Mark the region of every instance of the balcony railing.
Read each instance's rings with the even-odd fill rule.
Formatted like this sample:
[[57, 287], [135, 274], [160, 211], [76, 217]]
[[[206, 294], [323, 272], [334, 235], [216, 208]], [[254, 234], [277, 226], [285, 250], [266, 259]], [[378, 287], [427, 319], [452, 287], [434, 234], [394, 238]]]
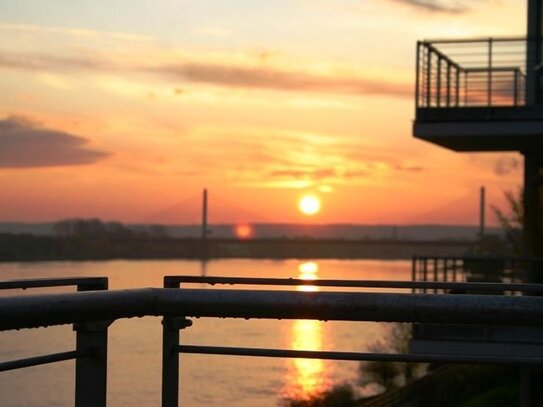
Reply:
[[[541, 295], [543, 292], [539, 291], [540, 284], [533, 285], [524, 284], [540, 273], [543, 268], [543, 258], [535, 258], [487, 256], [449, 257], [416, 256], [412, 260], [412, 281], [420, 283], [452, 283], [453, 285], [440, 287], [434, 284], [431, 288], [418, 286], [414, 289], [413, 293], [432, 293], [437, 294], [458, 293], [466, 289], [474, 289], [480, 293], [486, 292], [510, 295], [520, 295], [526, 293]], [[455, 288], [454, 283], [469, 283]], [[508, 290], [503, 291], [503, 283], [507, 284]], [[471, 283], [475, 283], [475, 287], [470, 287]]]
[[[106, 400], [107, 374], [107, 356], [108, 328], [109, 322], [102, 323], [94, 322], [74, 324], [74, 330], [76, 334], [76, 349], [58, 353], [35, 356], [23, 359], [7, 361], [0, 361], [0, 372], [76, 359], [75, 406], [105, 406]], [[0, 281], [0, 290], [24, 290], [32, 288], [61, 287], [75, 286], [80, 293], [86, 292], [108, 290], [108, 279], [104, 277], [94, 277], [72, 278], [61, 278]], [[10, 298], [16, 303], [24, 302], [24, 296]], [[43, 302], [40, 306], [47, 306]], [[1, 322], [0, 330], [3, 330]]]
[[[543, 359], [537, 356], [523, 357], [471, 355], [419, 354], [401, 354], [224, 347], [185, 345], [179, 344], [179, 330], [192, 325], [188, 317], [292, 319], [312, 319], [316, 320], [486, 324], [491, 314], [493, 323], [509, 327], [543, 326], [543, 298], [533, 296], [517, 297], [473, 295], [467, 296], [369, 292], [300, 292], [296, 291], [187, 289], [179, 286], [186, 283], [269, 285], [289, 286], [305, 284], [323, 286], [369, 288], [437, 289], [476, 288], [478, 284], [465, 285], [453, 283], [384, 281], [363, 281], [181, 277], [165, 277], [165, 288], [151, 288], [108, 291], [106, 279], [81, 289], [104, 290], [73, 293], [20, 296], [0, 298], [0, 330], [5, 330], [67, 324], [77, 324], [77, 349], [66, 356], [82, 363], [76, 367], [76, 406], [104, 407], [107, 372], [107, 326], [116, 319], [147, 316], [163, 316], [163, 364], [162, 375], [163, 391], [162, 406], [178, 406], [179, 353], [187, 353], [279, 357], [311, 358], [358, 361], [368, 360], [383, 361], [495, 364], [526, 366], [542, 366]], [[20, 288], [71, 284], [82, 285], [82, 279], [66, 280], [56, 281], [4, 283], [0, 288]], [[504, 285], [501, 290], [542, 291], [543, 287], [535, 285]], [[0, 365], [0, 371], [56, 361], [35, 361], [14, 366], [9, 362]]]
[[488, 38], [482, 39], [419, 41], [417, 47], [416, 108], [505, 107], [513, 107], [527, 105], [527, 66], [535, 66], [527, 55], [531, 44], [526, 38]]

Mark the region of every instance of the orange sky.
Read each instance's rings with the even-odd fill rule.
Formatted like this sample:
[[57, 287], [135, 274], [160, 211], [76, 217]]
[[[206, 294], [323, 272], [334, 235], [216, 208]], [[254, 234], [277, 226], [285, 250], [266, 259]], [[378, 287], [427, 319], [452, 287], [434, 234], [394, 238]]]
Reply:
[[[490, 204], [503, 205], [502, 191], [516, 189], [522, 182], [522, 156], [515, 154], [458, 154], [412, 138], [415, 42], [424, 38], [524, 35], [526, 6], [517, 0], [440, 1], [412, 0], [281, 0], [268, 3], [247, 1], [137, 0], [128, 6], [103, 0], [73, 2], [61, 0], [54, 2], [4, 2], [0, 7], [0, 184], [0, 221], [46, 221], [69, 217], [91, 217], [128, 222], [199, 222], [198, 199], [204, 186], [210, 190], [210, 216], [212, 222], [417, 223], [477, 223], [479, 186], [486, 185]], [[305, 191], [321, 196], [323, 210], [309, 219], [297, 211], [297, 201]]]

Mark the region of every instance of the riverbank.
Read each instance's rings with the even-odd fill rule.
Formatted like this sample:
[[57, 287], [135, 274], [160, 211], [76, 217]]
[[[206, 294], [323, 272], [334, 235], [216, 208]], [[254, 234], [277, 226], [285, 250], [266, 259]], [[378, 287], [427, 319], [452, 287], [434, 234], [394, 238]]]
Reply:
[[98, 237], [63, 237], [5, 234], [0, 234], [0, 261], [90, 260], [121, 259], [212, 259], [231, 258], [276, 259], [298, 258], [303, 259], [409, 259], [416, 255], [449, 256], [460, 256], [466, 254], [475, 244], [470, 241], [455, 241], [375, 240], [366, 239], [358, 240], [323, 239], [250, 239], [246, 240], [232, 239], [209, 239], [205, 242], [200, 239], [167, 237], [161, 238], [136, 237], [130, 238]]

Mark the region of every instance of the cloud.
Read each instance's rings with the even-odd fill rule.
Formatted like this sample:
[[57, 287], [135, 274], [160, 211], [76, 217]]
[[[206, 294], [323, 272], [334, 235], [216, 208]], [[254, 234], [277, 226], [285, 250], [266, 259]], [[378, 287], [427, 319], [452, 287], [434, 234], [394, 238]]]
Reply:
[[225, 61], [182, 62], [173, 64], [161, 63], [154, 65], [140, 66], [113, 59], [69, 55], [65, 56], [50, 55], [41, 53], [20, 53], [0, 52], [0, 68], [65, 73], [69, 71], [82, 71], [121, 74], [129, 73], [133, 74], [150, 73], [161, 79], [178, 82], [205, 84], [224, 87], [273, 90], [295, 92], [295, 91], [363, 95], [380, 95], [407, 98], [412, 98], [413, 89], [410, 82], [394, 82], [383, 79], [367, 78], [356, 74], [344, 73], [323, 74], [301, 70], [283, 69], [260, 63], [255, 65], [253, 61], [232, 64]]
[[472, 9], [474, 1], [460, 0], [393, 0], [391, 1], [402, 3], [421, 9], [431, 12], [451, 13], [456, 14], [464, 13], [469, 11]]
[[347, 143], [338, 135], [283, 129], [269, 129], [234, 127], [208, 127], [192, 130], [185, 138], [184, 163], [190, 167], [198, 168], [207, 175], [220, 174], [221, 178], [238, 185], [277, 188], [291, 188], [320, 187], [334, 188], [339, 185], [366, 185], [391, 174], [398, 166], [407, 167], [387, 150], [378, 151], [359, 142]]
[[86, 139], [60, 131], [48, 129], [32, 123], [24, 118], [14, 117], [9, 117], [0, 121], [0, 168], [25, 168], [59, 166], [90, 164], [98, 161], [110, 155], [109, 153], [88, 148]]
[[407, 172], [411, 172], [415, 173], [424, 171], [425, 170], [424, 167], [418, 166], [406, 166], [398, 165], [394, 167], [397, 171]]
[[39, 34], [39, 35], [50, 34], [66, 35], [76, 37], [89, 37], [98, 38], [102, 37], [111, 40], [143, 42], [149, 42], [154, 40], [154, 38], [148, 35], [143, 35], [135, 33], [99, 31], [95, 30], [76, 28], [56, 27], [52, 27], [29, 24], [0, 23], [0, 30], [4, 31]]
[[110, 62], [103, 61], [96, 58], [92, 58], [63, 56], [59, 56], [36, 53], [31, 54], [2, 52], [0, 55], [0, 67], [5, 68], [38, 71], [45, 71], [64, 72], [67, 70], [77, 70], [108, 71], [116, 70], [116, 67]]
[[168, 65], [149, 69], [150, 71], [179, 80], [230, 87], [255, 88], [288, 91], [326, 92], [371, 95], [377, 94], [412, 98], [412, 84], [396, 83], [382, 80], [378, 80], [346, 75], [320, 75], [308, 72], [283, 70], [266, 66], [241, 66], [207, 63], [183, 63], [174, 65]]
[[308, 169], [304, 170], [298, 169], [288, 169], [274, 170], [269, 172], [269, 176], [273, 178], [290, 179], [288, 178], [307, 179], [317, 181], [338, 177], [338, 171], [333, 168], [316, 168], [312, 169]]

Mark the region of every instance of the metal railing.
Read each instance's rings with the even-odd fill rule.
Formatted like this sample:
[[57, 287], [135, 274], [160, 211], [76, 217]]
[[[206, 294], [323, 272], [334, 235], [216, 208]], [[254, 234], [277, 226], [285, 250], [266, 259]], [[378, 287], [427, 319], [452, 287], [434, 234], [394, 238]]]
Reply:
[[[525, 293], [541, 293], [539, 284], [524, 284], [530, 280], [530, 276], [537, 275], [543, 272], [543, 258], [502, 257], [496, 256], [437, 257], [433, 256], [415, 256], [412, 260], [412, 281], [416, 282], [439, 283], [453, 283], [452, 285], [439, 287], [439, 286], [426, 287], [418, 286], [413, 289], [413, 293], [462, 293], [467, 291], [472, 292], [487, 292], [496, 294], [519, 295]], [[469, 283], [461, 286], [455, 286], [454, 283]]]
[[488, 38], [482, 39], [421, 41], [417, 42], [416, 108], [498, 107], [503, 106], [523, 106], [527, 104], [526, 90], [527, 84], [527, 67], [535, 65], [528, 55], [531, 40], [524, 38]]
[[[468, 295], [464, 296], [371, 292], [341, 292], [309, 291], [209, 289], [199, 288], [195, 289], [179, 288], [182, 283], [271, 285], [287, 286], [307, 284], [316, 286], [388, 288], [414, 289], [423, 286], [429, 288], [453, 283], [319, 280], [233, 278], [209, 277], [165, 277], [165, 288], [152, 288], [18, 296], [0, 298], [0, 330], [4, 330], [75, 323], [79, 327], [76, 353], [77, 361], [90, 361], [87, 365], [76, 369], [76, 406], [105, 406], [107, 329], [110, 322], [122, 318], [149, 316], [163, 316], [163, 332], [162, 406], [178, 406], [179, 370], [179, 353], [194, 353], [272, 357], [285, 357], [364, 361], [372, 360], [389, 361], [509, 364], [527, 366], [543, 366], [543, 358], [534, 357], [467, 356], [422, 354], [387, 354], [373, 353], [200, 346], [179, 343], [179, 330], [193, 325], [189, 317], [233, 318], [306, 319], [329, 321], [365, 321], [482, 324], [488, 323], [488, 315], [492, 315], [493, 323], [505, 326], [543, 326], [543, 298], [533, 296], [519, 297]], [[78, 353], [90, 348], [99, 349], [90, 357], [80, 358]], [[90, 337], [80, 341], [80, 333]], [[531, 289], [543, 290], [540, 285]]]
[[[92, 323], [81, 323], [73, 326], [76, 333], [76, 350], [50, 354], [9, 361], [0, 362], [0, 372], [76, 359], [75, 402], [76, 406], [105, 406], [106, 402], [107, 374], [107, 324], [96, 322]], [[78, 292], [108, 290], [108, 279], [101, 277], [87, 277], [85, 278], [59, 278], [24, 280], [13, 280], [0, 282], [0, 290], [20, 289], [75, 286]], [[14, 300], [21, 299], [25, 297], [15, 297]]]
[[[510, 357], [425, 354], [393, 354], [329, 351], [312, 351], [281, 349], [213, 346], [179, 345], [179, 330], [192, 326], [188, 320], [175, 317], [165, 317], [163, 333], [163, 407], [178, 406], [179, 366], [179, 353], [263, 357], [302, 358], [355, 361], [412, 362], [443, 363], [514, 364], [535, 365], [540, 366], [542, 361], [537, 358], [524, 358]], [[340, 280], [316, 280], [268, 278], [205, 277], [187, 276], [165, 276], [163, 285], [168, 288], [179, 288], [182, 283], [197, 283], [213, 285], [253, 285], [276, 286], [304, 286], [376, 289], [377, 288], [417, 290], [433, 290], [441, 292], [459, 290], [473, 290], [477, 291], [494, 290], [518, 290], [524, 292], [543, 292], [543, 285], [531, 284], [465, 283], [422, 281]], [[378, 313], [387, 305], [383, 304], [374, 308], [373, 321], [384, 321]], [[364, 316], [359, 311], [353, 314], [345, 307], [344, 316], [351, 315], [351, 321]], [[409, 298], [402, 294], [396, 294], [403, 297], [394, 297], [395, 294], [375, 294], [381, 296], [387, 296], [392, 301], [397, 301], [401, 298]], [[314, 315], [309, 319], [336, 320], [322, 314], [316, 319]], [[307, 294], [312, 295], [331, 294], [314, 292]], [[351, 295], [346, 293], [333, 293], [337, 295]], [[396, 302], [397, 307], [402, 307], [402, 303]], [[465, 314], [460, 320], [467, 321]], [[448, 318], [441, 323], [452, 321]], [[471, 302], [473, 298], [467, 298], [467, 302]], [[439, 298], [444, 296], [430, 296], [434, 298]], [[273, 291], [263, 292], [269, 295]], [[459, 304], [467, 305], [463, 300]], [[410, 312], [415, 310], [408, 306]], [[315, 305], [321, 305], [318, 300]], [[472, 312], [479, 312], [472, 308]], [[283, 318], [290, 318], [284, 314]]]

